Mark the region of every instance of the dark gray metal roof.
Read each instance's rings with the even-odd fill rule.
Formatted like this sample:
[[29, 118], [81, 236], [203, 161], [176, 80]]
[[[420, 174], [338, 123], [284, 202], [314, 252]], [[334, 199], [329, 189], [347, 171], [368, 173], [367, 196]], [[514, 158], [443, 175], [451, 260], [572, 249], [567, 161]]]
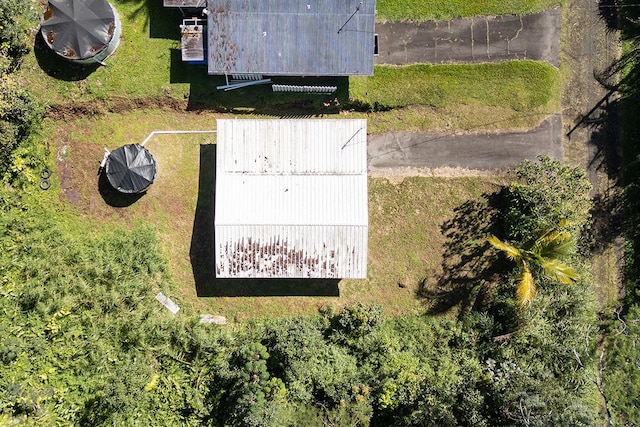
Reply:
[[156, 164], [155, 160], [149, 151], [145, 148], [138, 144], [130, 144], [121, 147], [111, 152], [108, 157], [106, 165], [106, 174], [110, 183], [114, 188], [123, 193], [139, 193], [147, 189], [154, 181], [156, 174]]
[[312, 76], [373, 75], [375, 0], [208, 0], [208, 74], [257, 73], [268, 75]]
[[116, 12], [106, 0], [85, 1], [81, 0], [50, 0], [47, 4], [41, 19], [41, 33], [49, 47], [62, 56], [69, 59], [84, 59], [93, 57], [105, 49], [111, 42], [115, 32], [117, 23]]

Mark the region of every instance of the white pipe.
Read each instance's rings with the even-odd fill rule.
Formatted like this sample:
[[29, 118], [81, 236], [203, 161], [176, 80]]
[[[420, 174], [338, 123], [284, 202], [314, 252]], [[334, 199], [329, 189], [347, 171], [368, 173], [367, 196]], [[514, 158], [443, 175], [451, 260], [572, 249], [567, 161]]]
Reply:
[[143, 146], [155, 135], [160, 134], [188, 134], [211, 133], [215, 133], [218, 131], [214, 130], [180, 130], [176, 131], [152, 131], [147, 137], [140, 145]]

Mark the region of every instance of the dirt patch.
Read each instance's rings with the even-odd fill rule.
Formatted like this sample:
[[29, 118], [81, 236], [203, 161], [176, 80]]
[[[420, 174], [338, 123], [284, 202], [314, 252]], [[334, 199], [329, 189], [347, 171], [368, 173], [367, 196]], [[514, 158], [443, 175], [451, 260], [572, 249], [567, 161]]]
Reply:
[[592, 228], [595, 242], [595, 251], [592, 261], [592, 271], [600, 305], [606, 307], [614, 302], [622, 284], [623, 252], [621, 235], [622, 195], [619, 183], [621, 175], [620, 164], [620, 131], [616, 95], [610, 91], [610, 86], [615, 84], [617, 76], [606, 76], [606, 70], [616, 62], [621, 51], [621, 45], [615, 28], [616, 22], [609, 8], [599, 8], [599, 2], [595, 0], [569, 0], [564, 8], [561, 62], [570, 72], [565, 82], [562, 100], [565, 162], [570, 165], [585, 168], [593, 188], [591, 195], [594, 203]]
[[487, 177], [496, 175], [496, 171], [469, 169], [465, 168], [447, 167], [436, 168], [432, 169], [428, 168], [400, 167], [396, 168], [389, 168], [376, 170], [369, 173], [369, 176], [373, 177], [386, 178], [393, 183], [401, 182], [404, 178], [412, 176], [427, 177], [444, 177], [448, 178], [469, 177]]
[[185, 100], [180, 100], [167, 97], [161, 98], [138, 98], [134, 99], [122, 98], [111, 98], [107, 100], [99, 100], [88, 102], [77, 103], [51, 106], [46, 112], [46, 117], [57, 120], [72, 120], [84, 116], [94, 116], [107, 113], [122, 113], [133, 110], [148, 109], [170, 109], [176, 111], [187, 111], [188, 102]]
[[56, 156], [56, 162], [58, 177], [60, 184], [61, 194], [60, 192], [61, 199], [69, 201], [72, 205], [77, 206], [81, 204], [82, 199], [80, 194], [74, 186], [73, 171], [74, 167], [68, 160], [69, 148], [66, 144], [58, 149]]

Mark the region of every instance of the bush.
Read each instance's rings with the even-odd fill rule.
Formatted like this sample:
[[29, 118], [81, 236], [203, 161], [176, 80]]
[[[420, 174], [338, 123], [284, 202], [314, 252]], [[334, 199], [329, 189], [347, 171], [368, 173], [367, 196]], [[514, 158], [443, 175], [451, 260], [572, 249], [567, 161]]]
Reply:
[[588, 195], [591, 186], [583, 169], [564, 166], [557, 160], [540, 156], [537, 162], [527, 160], [517, 167], [516, 172], [519, 181], [509, 187], [505, 197], [504, 226], [507, 239], [522, 244], [534, 240], [547, 230], [557, 225], [564, 219], [567, 223], [565, 227], [573, 236], [582, 236], [590, 218], [591, 202]]
[[25, 54], [29, 52], [27, 31], [29, 24], [36, 21], [36, 12], [32, 2], [28, 0], [3, 0], [0, 4], [0, 57], [9, 58], [4, 67], [0, 66], [0, 75], [13, 70]]

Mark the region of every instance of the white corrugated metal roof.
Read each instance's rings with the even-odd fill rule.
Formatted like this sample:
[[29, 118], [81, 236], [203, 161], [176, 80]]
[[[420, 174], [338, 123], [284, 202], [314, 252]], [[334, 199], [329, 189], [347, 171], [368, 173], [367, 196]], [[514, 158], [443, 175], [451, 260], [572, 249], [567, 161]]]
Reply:
[[219, 277], [366, 277], [368, 216], [367, 201], [366, 120], [218, 120], [215, 224], [216, 256], [216, 270]]

